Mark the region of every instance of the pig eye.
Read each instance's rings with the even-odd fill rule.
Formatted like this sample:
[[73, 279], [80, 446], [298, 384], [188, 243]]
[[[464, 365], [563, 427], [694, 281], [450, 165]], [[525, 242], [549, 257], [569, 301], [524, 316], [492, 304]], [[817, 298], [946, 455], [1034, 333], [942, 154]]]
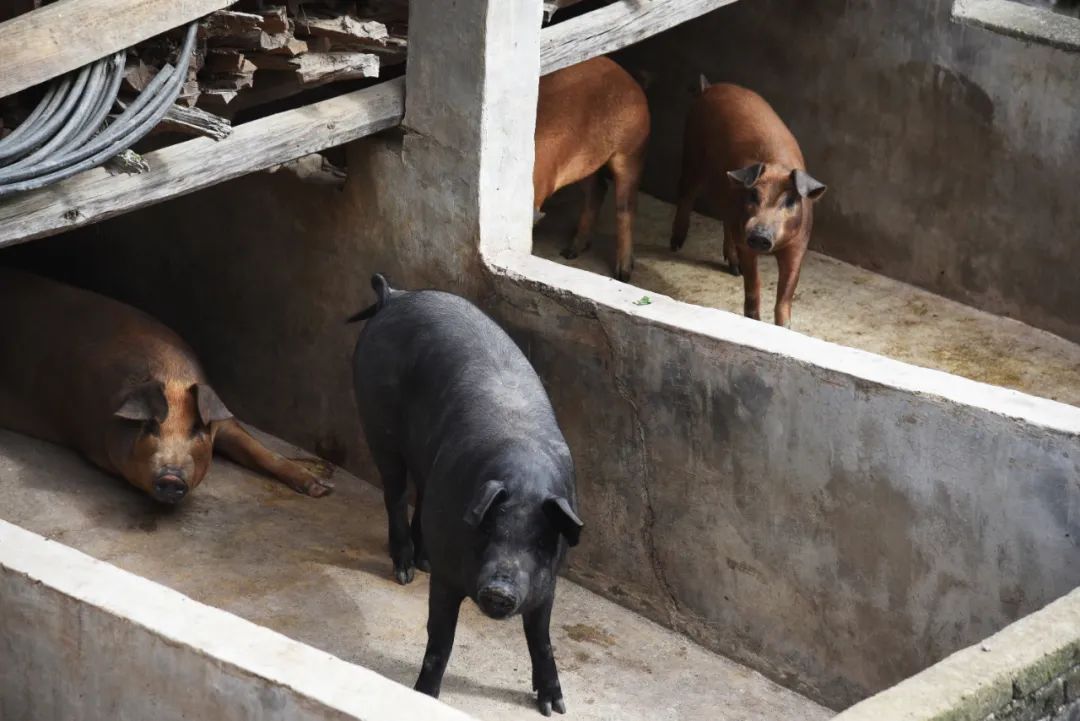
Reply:
[[757, 189], [750, 189], [747, 194], [747, 201], [749, 205], [756, 206], [760, 205], [761, 200], [760, 193]]
[[190, 435], [193, 439], [201, 436], [205, 433], [205, 427], [201, 423], [197, 422], [191, 427]]
[[785, 203], [785, 207], [790, 208], [794, 208], [799, 202], [800, 198], [796, 193], [790, 193], [786, 196]]
[[154, 419], [145, 420], [143, 427], [144, 432], [150, 435], [156, 436], [160, 435], [160, 425], [158, 421]]

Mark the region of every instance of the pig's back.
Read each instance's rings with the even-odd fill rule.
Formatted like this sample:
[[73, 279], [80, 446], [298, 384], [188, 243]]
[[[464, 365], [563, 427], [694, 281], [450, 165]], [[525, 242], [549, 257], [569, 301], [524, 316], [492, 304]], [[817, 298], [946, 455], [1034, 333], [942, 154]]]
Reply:
[[507, 334], [478, 308], [459, 296], [437, 291], [419, 291], [396, 294], [367, 324], [357, 341], [354, 369], [358, 405], [366, 429], [376, 428], [389, 450], [410, 455], [411, 461], [431, 466], [441, 447], [456, 452], [455, 446], [462, 444], [478, 452], [520, 438], [525, 434], [541, 440], [549, 435], [555, 442], [562, 442], [547, 394], [531, 365]]
[[733, 84], [719, 83], [708, 87], [695, 102], [689, 118], [687, 131], [688, 141], [697, 145], [696, 152], [704, 152], [713, 167], [722, 168], [724, 172], [741, 168], [756, 162], [773, 163], [793, 168], [805, 169], [805, 164], [797, 141], [787, 126], [766, 100], [753, 91]]
[[601, 56], [554, 72], [540, 79], [536, 133], [536, 164], [534, 181], [539, 185], [551, 184], [544, 194], [589, 176], [609, 161], [615, 153], [637, 150], [647, 141], [649, 130], [649, 111], [644, 91], [629, 73], [611, 59]]
[[0, 332], [5, 347], [0, 355], [0, 425], [50, 440], [85, 444], [87, 432], [92, 436], [95, 424], [106, 420], [115, 409], [110, 406], [126, 386], [154, 378], [170, 377], [198, 382], [204, 379], [191, 351], [175, 333], [140, 311], [100, 295], [17, 270], [0, 268]]

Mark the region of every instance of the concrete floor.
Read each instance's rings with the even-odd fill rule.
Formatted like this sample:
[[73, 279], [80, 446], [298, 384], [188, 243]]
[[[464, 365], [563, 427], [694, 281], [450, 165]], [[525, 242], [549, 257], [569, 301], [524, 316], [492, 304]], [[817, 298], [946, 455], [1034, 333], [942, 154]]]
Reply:
[[[992, 315], [812, 251], [806, 258], [793, 307], [793, 330], [822, 339], [1062, 402], [1080, 406], [1080, 345], [1013, 320]], [[743, 280], [727, 273], [722, 254], [722, 223], [695, 213], [687, 243], [677, 256], [668, 249], [674, 206], [644, 194], [640, 196], [635, 238], [636, 262], [633, 285], [689, 303], [742, 313]], [[609, 276], [613, 255], [613, 209], [609, 200], [602, 212], [592, 250], [571, 262], [559, 257], [559, 252], [574, 232], [580, 196], [573, 187], [555, 196], [544, 209], [547, 215], [534, 232], [535, 255]], [[776, 262], [767, 258], [758, 264], [762, 271], [762, 317], [771, 320], [776, 286]]]
[[[338, 470], [334, 496], [311, 500], [219, 458], [204, 483], [177, 509], [162, 508], [121, 481], [106, 477], [66, 450], [0, 430], [0, 517], [125, 569], [171, 587], [202, 602], [226, 610], [409, 685], [415, 680], [425, 643], [427, 575], [405, 588], [393, 583], [385, 540], [385, 517], [379, 490]], [[818, 720], [834, 714], [748, 670], [565, 580], [559, 582], [552, 634], [570, 718], [582, 721], [693, 721]], [[466, 601], [441, 699], [483, 720], [539, 719], [532, 702], [528, 656], [519, 621], [495, 622], [481, 616], [473, 604]], [[296, 450], [272, 441], [283, 454], [300, 455]]]

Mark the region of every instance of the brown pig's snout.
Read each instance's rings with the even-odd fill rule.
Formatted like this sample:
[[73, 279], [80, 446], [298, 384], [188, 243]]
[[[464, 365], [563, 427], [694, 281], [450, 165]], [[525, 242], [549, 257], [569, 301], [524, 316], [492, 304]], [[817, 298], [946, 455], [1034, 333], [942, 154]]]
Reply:
[[757, 252], [768, 252], [772, 250], [775, 242], [775, 232], [770, 228], [763, 226], [756, 226], [747, 233], [747, 244], [749, 248]]
[[153, 487], [153, 495], [157, 501], [173, 504], [178, 502], [187, 494], [189, 487], [184, 478], [184, 473], [181, 468], [163, 467], [156, 476]]

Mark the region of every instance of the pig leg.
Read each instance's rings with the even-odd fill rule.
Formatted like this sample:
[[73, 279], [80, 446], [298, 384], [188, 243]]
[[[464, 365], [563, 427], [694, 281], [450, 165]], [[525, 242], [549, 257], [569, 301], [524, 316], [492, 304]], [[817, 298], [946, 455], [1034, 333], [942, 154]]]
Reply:
[[433, 576], [431, 580], [429, 595], [428, 640], [421, 671], [414, 687], [416, 691], [438, 698], [442, 680], [453, 646], [460, 606], [464, 597]]
[[411, 535], [414, 552], [414, 563], [417, 569], [427, 573], [430, 573], [430, 565], [424, 544], [421, 523], [421, 511], [423, 499], [423, 492], [422, 485], [418, 483], [417, 488], [416, 504], [413, 513], [411, 524]]
[[758, 255], [740, 243], [737, 247], [740, 266], [744, 280], [744, 316], [760, 321], [760, 277], [758, 267]]
[[218, 425], [214, 438], [214, 450], [240, 465], [250, 469], [264, 473], [284, 483], [296, 491], [314, 497], [325, 496], [331, 492], [332, 486], [317, 477], [307, 469], [271, 451], [244, 430], [236, 420], [225, 420]]
[[805, 246], [798, 245], [786, 248], [777, 256], [779, 275], [777, 299], [775, 310], [775, 323], [786, 328], [791, 328], [791, 307], [794, 294], [798, 283], [801, 267], [806, 250]]
[[606, 192], [606, 183], [598, 171], [580, 183], [585, 195], [585, 199], [577, 230], [572, 242], [560, 253], [565, 259], [574, 259], [589, 248], [595, 223]]
[[629, 282], [634, 265], [633, 242], [633, 225], [637, 202], [637, 195], [644, 164], [644, 146], [632, 155], [615, 155], [611, 161], [611, 168], [615, 178], [617, 238], [614, 276], [618, 281]]
[[[407, 477], [407, 468], [402, 458], [394, 453], [372, 450], [372, 454], [382, 480], [384, 501], [387, 513], [389, 546], [395, 577], [399, 584], [406, 585], [414, 580], [414, 550], [408, 516]], [[419, 517], [419, 503], [416, 513]]]
[[737, 277], [741, 275], [741, 271], [738, 253], [736, 249], [735, 231], [731, 228], [732, 222], [725, 220], [723, 224], [724, 240], [723, 251], [724, 259], [728, 266], [728, 271], [733, 275]]
[[566, 707], [563, 698], [549, 633], [550, 620], [553, 602], [553, 595], [539, 607], [523, 614], [523, 625], [532, 663], [533, 679], [533, 687], [537, 694], [537, 703], [539, 711], [545, 716], [550, 716], [553, 710], [561, 714], [566, 714]]
[[692, 213], [696, 200], [704, 185], [703, 180], [685, 169], [680, 182], [678, 203], [674, 219], [670, 244], [670, 249], [674, 252], [681, 250], [685, 243], [688, 234]]

